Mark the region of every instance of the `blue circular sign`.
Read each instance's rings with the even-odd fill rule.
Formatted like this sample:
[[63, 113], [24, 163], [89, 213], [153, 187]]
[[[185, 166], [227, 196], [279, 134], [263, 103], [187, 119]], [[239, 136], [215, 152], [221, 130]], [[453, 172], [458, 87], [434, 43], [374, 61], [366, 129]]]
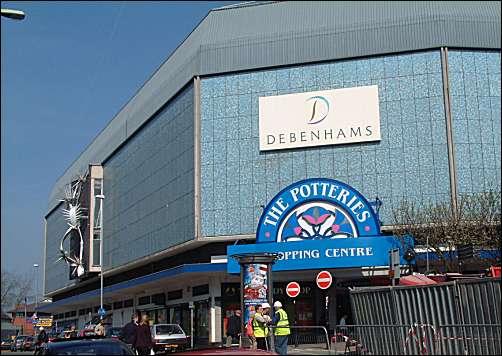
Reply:
[[257, 231], [257, 243], [302, 241], [309, 240], [352, 238], [380, 235], [380, 228], [377, 216], [364, 196], [351, 186], [336, 180], [324, 178], [316, 178], [299, 181], [287, 187], [280, 192], [269, 202], [260, 219]]

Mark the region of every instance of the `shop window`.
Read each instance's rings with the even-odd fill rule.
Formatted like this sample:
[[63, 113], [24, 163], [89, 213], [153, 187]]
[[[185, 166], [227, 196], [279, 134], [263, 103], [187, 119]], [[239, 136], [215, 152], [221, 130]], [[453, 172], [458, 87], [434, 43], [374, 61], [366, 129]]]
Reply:
[[138, 300], [138, 305], [143, 305], [150, 304], [151, 300], [151, 297], [149, 296], [143, 296], [145, 297], [140, 297]]
[[192, 296], [198, 296], [202, 295], [209, 294], [209, 285], [207, 284], [203, 285], [201, 285], [193, 287], [192, 292]]
[[70, 317], [71, 312], [65, 312], [64, 315], [65, 319], [66, 318]]
[[113, 304], [113, 308], [114, 310], [123, 308], [123, 304], [125, 304], [121, 301], [119, 302], [114, 302]]
[[79, 309], [78, 314], [79, 316], [86, 315], [86, 310], [84, 309]]
[[70, 313], [70, 317], [74, 317], [77, 316], [77, 311], [75, 310], [76, 311], [71, 311]]

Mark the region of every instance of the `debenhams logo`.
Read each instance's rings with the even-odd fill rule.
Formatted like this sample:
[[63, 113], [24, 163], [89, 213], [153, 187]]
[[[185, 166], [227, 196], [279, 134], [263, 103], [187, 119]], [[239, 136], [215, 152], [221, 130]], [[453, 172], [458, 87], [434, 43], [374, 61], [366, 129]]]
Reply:
[[312, 125], [317, 124], [323, 121], [327, 116], [329, 112], [330, 106], [329, 101], [325, 97], [321, 96], [314, 96], [306, 100], [308, 102], [312, 101], [313, 102], [310, 119], [307, 123]]
[[[359, 126], [355, 127], [335, 128], [329, 128], [323, 129], [280, 133], [275, 135], [271, 134], [267, 134], [267, 145], [272, 145], [277, 143], [282, 144], [300, 142], [316, 142], [340, 140], [348, 138], [367, 136], [370, 136], [374, 133], [371, 124], [362, 128]], [[305, 101], [313, 106], [309, 109], [309, 114], [307, 120], [307, 125], [315, 125], [324, 121], [330, 112], [330, 103], [326, 97], [322, 96], [312, 96]]]

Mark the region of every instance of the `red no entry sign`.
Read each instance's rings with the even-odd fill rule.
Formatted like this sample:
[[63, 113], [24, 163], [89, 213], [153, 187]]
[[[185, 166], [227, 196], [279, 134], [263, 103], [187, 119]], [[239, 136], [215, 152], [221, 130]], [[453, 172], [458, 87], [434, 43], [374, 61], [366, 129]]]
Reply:
[[327, 271], [323, 271], [319, 272], [316, 278], [316, 282], [318, 287], [321, 289], [326, 289], [330, 287], [332, 283], [332, 278], [331, 274]]
[[300, 285], [296, 282], [291, 282], [287, 284], [286, 288], [286, 292], [288, 296], [293, 298], [299, 295], [300, 291]]

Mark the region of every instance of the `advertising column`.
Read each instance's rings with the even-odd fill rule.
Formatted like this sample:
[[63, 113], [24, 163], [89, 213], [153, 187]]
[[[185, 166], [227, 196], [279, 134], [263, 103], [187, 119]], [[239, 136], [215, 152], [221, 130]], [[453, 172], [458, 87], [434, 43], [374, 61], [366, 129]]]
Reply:
[[[255, 313], [255, 305], [266, 303], [273, 304], [273, 288], [271, 268], [278, 255], [271, 253], [252, 253], [248, 254], [232, 255], [232, 257], [237, 260], [241, 267], [241, 308], [243, 316], [241, 320], [241, 340], [247, 340], [245, 331], [245, 327], [250, 319]], [[273, 350], [273, 337], [271, 339], [271, 350]]]
[[266, 264], [250, 263], [252, 264], [243, 264], [243, 284], [244, 288], [243, 297], [243, 317], [244, 325], [247, 325], [250, 317], [254, 315], [255, 311], [255, 306], [258, 304], [262, 304], [268, 301], [268, 290], [270, 289], [268, 275], [269, 266]]

